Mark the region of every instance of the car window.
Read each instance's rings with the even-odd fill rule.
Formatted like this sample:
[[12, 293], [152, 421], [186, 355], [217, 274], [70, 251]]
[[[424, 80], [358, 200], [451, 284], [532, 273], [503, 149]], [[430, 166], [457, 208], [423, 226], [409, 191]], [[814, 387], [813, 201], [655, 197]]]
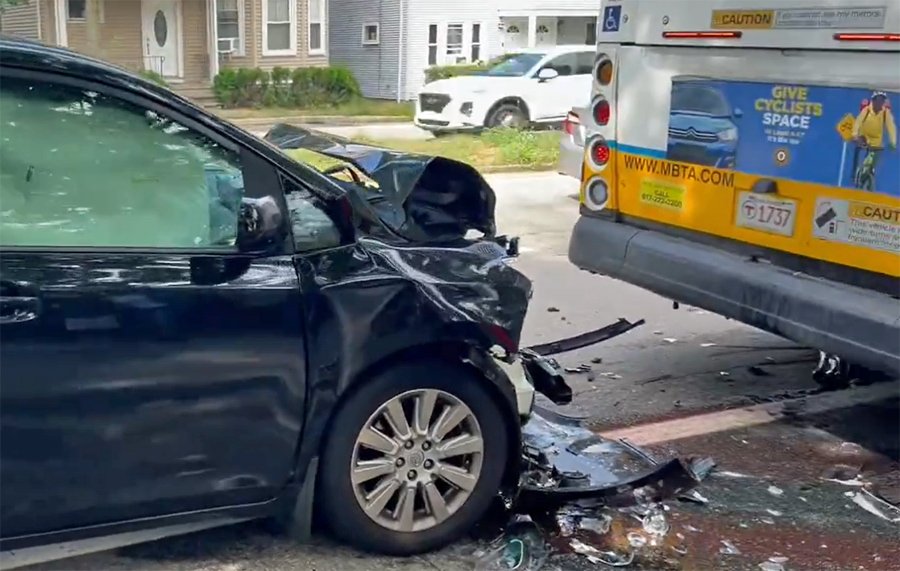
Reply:
[[505, 58], [485, 72], [487, 76], [510, 77], [519, 77], [523, 76], [531, 70], [546, 55], [539, 53], [518, 53]]
[[180, 248], [233, 247], [236, 241], [238, 215], [244, 190], [242, 171], [238, 156], [207, 137], [154, 112], [113, 97], [62, 84], [5, 77], [0, 85], [0, 244], [7, 246], [83, 247], [157, 247]]
[[543, 66], [543, 69], [554, 69], [561, 76], [569, 76], [574, 74], [577, 66], [577, 58], [575, 53], [568, 53], [556, 57], [552, 59]]
[[575, 75], [588, 75], [592, 74], [595, 61], [595, 53], [592, 51], [586, 51], [576, 53], [576, 66]]
[[341, 244], [341, 232], [319, 201], [310, 193], [291, 182], [285, 181], [286, 198], [291, 224], [295, 248], [299, 252], [305, 252], [336, 247]]

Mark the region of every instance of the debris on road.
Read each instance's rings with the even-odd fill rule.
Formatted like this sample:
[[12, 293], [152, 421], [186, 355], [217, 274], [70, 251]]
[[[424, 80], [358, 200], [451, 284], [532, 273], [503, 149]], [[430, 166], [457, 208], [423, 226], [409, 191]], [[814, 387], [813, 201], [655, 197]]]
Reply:
[[703, 348], [708, 348], [717, 346], [717, 344], [713, 342], [705, 342], [707, 343], [702, 343], [701, 346]]
[[727, 540], [721, 540], [722, 546], [719, 551], [721, 554], [728, 555], [741, 555], [740, 551], [731, 541]]
[[889, 503], [864, 488], [854, 494], [852, 498], [853, 502], [868, 512], [886, 521], [893, 523], [900, 523], [900, 508]]
[[675, 338], [664, 338], [663, 340], [668, 343], [671, 344], [673, 344], [677, 342], [677, 339]]
[[774, 496], [779, 497], [783, 495], [784, 491], [776, 486], [772, 485], [770, 485], [767, 489], [768, 493]]
[[536, 570], [552, 557], [582, 557], [593, 564], [625, 568], [638, 560], [661, 561], [688, 553], [683, 534], [672, 534], [666, 501], [689, 493], [716, 465], [711, 459], [658, 461], [646, 452], [628, 442], [605, 439], [585, 427], [581, 421], [536, 406], [534, 415], [523, 428], [523, 467], [517, 497], [508, 506], [512, 521], [501, 537], [479, 554], [475, 568], [482, 571], [505, 569]]
[[547, 310], [548, 313], [559, 313], [560, 311], [560, 309], [556, 307], [549, 307]]
[[592, 372], [592, 367], [586, 364], [582, 364], [575, 367], [569, 367], [565, 368], [565, 373], [576, 374], [583, 374]]

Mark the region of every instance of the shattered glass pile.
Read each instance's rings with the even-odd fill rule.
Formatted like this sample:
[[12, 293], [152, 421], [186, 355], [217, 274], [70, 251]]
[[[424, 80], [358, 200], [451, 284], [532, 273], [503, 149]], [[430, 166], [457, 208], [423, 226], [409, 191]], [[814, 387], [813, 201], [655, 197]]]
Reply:
[[[611, 441], [596, 435], [577, 421], [538, 407], [531, 419], [523, 428], [523, 470], [518, 497], [507, 503], [509, 523], [500, 534], [476, 555], [475, 569], [481, 571], [511, 569], [524, 571], [601, 567], [629, 567], [642, 561], [654, 568], [665, 568], [687, 552], [682, 533], [672, 533], [667, 514], [671, 508], [663, 502], [674, 498], [705, 504], [705, 498], [693, 489], [715, 466], [711, 459], [658, 461], [626, 441]], [[565, 558], [566, 565], [557, 564]]]

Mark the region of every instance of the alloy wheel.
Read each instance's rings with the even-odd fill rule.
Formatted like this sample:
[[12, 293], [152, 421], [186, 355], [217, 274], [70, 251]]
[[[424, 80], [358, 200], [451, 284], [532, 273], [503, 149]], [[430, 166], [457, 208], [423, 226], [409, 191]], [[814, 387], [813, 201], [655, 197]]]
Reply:
[[356, 438], [351, 463], [351, 479], [357, 502], [370, 519], [386, 529], [403, 532], [418, 532], [434, 528], [448, 519], [466, 503], [478, 483], [483, 461], [484, 441], [478, 421], [469, 407], [453, 395], [436, 389], [422, 389], [403, 393], [382, 404], [369, 418]]

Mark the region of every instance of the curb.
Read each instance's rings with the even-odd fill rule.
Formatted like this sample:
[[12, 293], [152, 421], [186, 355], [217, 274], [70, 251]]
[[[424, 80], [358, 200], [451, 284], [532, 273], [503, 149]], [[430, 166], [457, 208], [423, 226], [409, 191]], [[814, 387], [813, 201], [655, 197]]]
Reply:
[[537, 173], [556, 172], [556, 164], [543, 164], [541, 165], [496, 165], [477, 168], [478, 171], [484, 174], [528, 173]]
[[306, 116], [302, 115], [292, 116], [240, 118], [232, 118], [225, 115], [218, 115], [222, 118], [244, 128], [265, 126], [269, 126], [278, 123], [318, 125], [326, 124], [330, 126], [346, 126], [378, 124], [413, 123], [411, 118], [391, 116], [334, 116], [322, 115]]

